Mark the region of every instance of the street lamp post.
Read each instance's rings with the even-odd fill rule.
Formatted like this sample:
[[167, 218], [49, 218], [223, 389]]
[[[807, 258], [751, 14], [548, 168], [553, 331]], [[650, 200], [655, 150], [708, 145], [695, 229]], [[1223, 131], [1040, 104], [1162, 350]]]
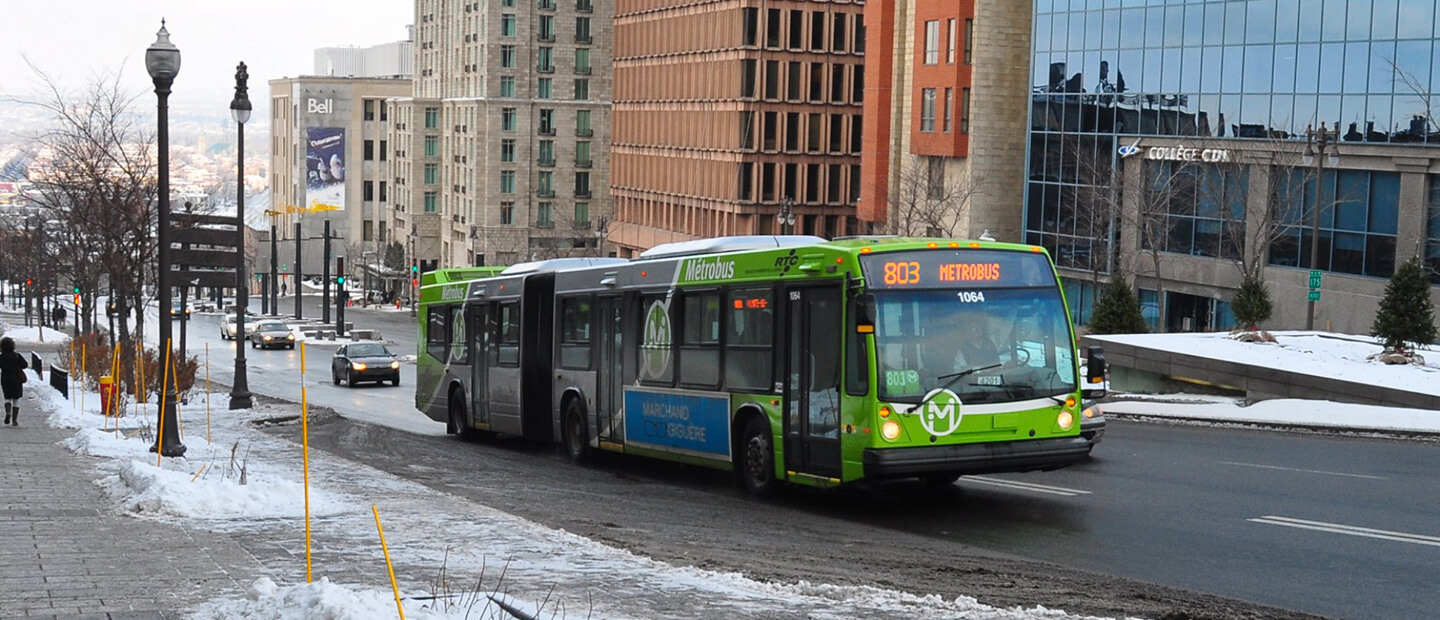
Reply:
[[248, 389], [247, 367], [245, 346], [240, 342], [246, 332], [246, 314], [248, 310], [248, 276], [245, 264], [244, 169], [244, 125], [250, 117], [252, 106], [248, 98], [248, 74], [245, 62], [240, 62], [237, 67], [235, 96], [230, 105], [232, 116], [237, 124], [237, 182], [236, 229], [238, 237], [235, 260], [236, 278], [236, 350], [233, 385], [230, 394], [229, 409], [250, 409], [253, 405], [252, 395]]
[[778, 217], [779, 222], [782, 226], [782, 233], [786, 235], [792, 234], [792, 228], [796, 221], [796, 215], [794, 211], [794, 201], [791, 197], [787, 195], [780, 202], [780, 209]]
[[[145, 59], [146, 69], [152, 79], [157, 96], [158, 190], [157, 240], [158, 244], [158, 266], [157, 281], [160, 310], [159, 341], [171, 352], [172, 322], [169, 315], [172, 306], [169, 278], [171, 269], [170, 228], [168, 130], [168, 98], [174, 80], [180, 68], [181, 58], [179, 50], [169, 39], [169, 35], [162, 18], [162, 27], [157, 33], [157, 40], [146, 50]], [[171, 383], [163, 387], [165, 404], [161, 412], [161, 432], [157, 434], [157, 442], [150, 451], [159, 451], [162, 456], [179, 457], [185, 453], [186, 448], [180, 441], [176, 411], [176, 395]]]
[[364, 271], [362, 282], [364, 289], [362, 293], [362, 298], [364, 305], [368, 307], [371, 300], [370, 293], [372, 288], [371, 279], [371, 274], [373, 262], [372, 256], [377, 256], [377, 251], [366, 250], [362, 252], [362, 264], [360, 266]]
[[[1338, 128], [1334, 131], [1328, 131], [1323, 121], [1317, 131], [1308, 125], [1306, 130], [1307, 144], [1302, 160], [1305, 165], [1315, 164], [1315, 202], [1312, 218], [1309, 268], [1313, 276], [1319, 272], [1320, 216], [1323, 204], [1323, 190], [1322, 185], [1324, 168], [1327, 161], [1332, 166], [1338, 165], [1339, 159], [1336, 143], [1338, 139]], [[1319, 293], [1318, 287], [1312, 286], [1313, 290], [1308, 294], [1306, 330], [1313, 330], [1316, 304]]]

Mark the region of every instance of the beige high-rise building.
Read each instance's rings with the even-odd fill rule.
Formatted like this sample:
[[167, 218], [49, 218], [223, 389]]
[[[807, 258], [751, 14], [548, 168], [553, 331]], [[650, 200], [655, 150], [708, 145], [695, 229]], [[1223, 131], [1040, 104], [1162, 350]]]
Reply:
[[499, 265], [560, 256], [596, 256], [604, 253], [601, 237], [611, 211], [608, 146], [610, 129], [610, 64], [612, 0], [497, 0], [466, 2], [419, 0], [415, 2], [415, 87], [411, 95], [393, 98], [388, 169], [393, 182], [391, 227], [406, 239], [407, 255], [424, 269], [473, 265]]
[[[320, 238], [328, 220], [333, 238], [331, 257], [346, 256], [353, 273], [367, 251], [383, 258], [384, 244], [391, 239], [389, 224], [388, 127], [393, 119], [388, 113], [386, 100], [410, 93], [411, 80], [403, 78], [299, 77], [270, 80], [270, 185], [272, 192], [272, 219], [280, 240], [278, 261], [287, 273], [294, 269], [294, 224], [300, 223], [303, 242], [301, 275], [318, 276], [324, 273]], [[288, 275], [282, 281], [293, 283]]]

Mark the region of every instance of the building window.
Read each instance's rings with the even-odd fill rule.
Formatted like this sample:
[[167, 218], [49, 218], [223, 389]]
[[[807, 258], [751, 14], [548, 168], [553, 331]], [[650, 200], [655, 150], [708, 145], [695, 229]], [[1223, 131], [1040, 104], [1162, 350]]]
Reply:
[[427, 185], [434, 185], [438, 183], [438, 164], [434, 163], [426, 163], [423, 168], [424, 182]]
[[555, 40], [554, 16], [548, 15], [543, 15], [539, 17], [538, 28], [538, 40], [547, 42]]
[[500, 223], [503, 225], [513, 225], [514, 221], [514, 202], [502, 202], [500, 205]]
[[423, 195], [423, 209], [425, 213], [434, 213], [438, 211], [438, 192], [434, 191], [426, 191]]
[[363, 160], [368, 161], [372, 161], [374, 158], [374, 141], [370, 139], [363, 140], [362, 148], [363, 152]]
[[553, 47], [537, 47], [537, 71], [547, 73], [554, 72], [553, 57]]
[[374, 241], [374, 222], [371, 220], [365, 220], [362, 224], [362, 240], [367, 241]]
[[434, 157], [438, 156], [438, 136], [428, 135], [424, 137], [424, 154], [428, 157]]
[[514, 163], [516, 154], [516, 140], [512, 139], [501, 139], [500, 159], [502, 163]]
[[501, 68], [514, 68], [516, 65], [516, 45], [502, 45], [500, 57]]
[[433, 107], [427, 107], [424, 111], [424, 129], [437, 129], [439, 126], [439, 108]]
[[1429, 193], [1427, 227], [1427, 241], [1424, 261], [1429, 270], [1431, 281], [1440, 285], [1440, 175], [1432, 175], [1428, 176], [1429, 184]]
[[742, 45], [747, 46], [755, 46], [758, 42], [758, 9], [753, 7], [742, 8]]
[[952, 18], [947, 20], [946, 31], [946, 64], [954, 64], [956, 55], [956, 41], [957, 37], [956, 26], [956, 19]]
[[588, 141], [580, 141], [575, 144], [575, 162], [577, 166], [584, 166], [588, 167], [592, 164], [591, 155], [591, 143]]
[[383, 162], [383, 161], [387, 161], [388, 143], [386, 140], [381, 140], [379, 143], [379, 160]]
[[555, 162], [554, 151], [554, 140], [539, 140], [538, 159], [539, 165], [546, 165], [553, 166]]
[[587, 75], [591, 73], [590, 52], [590, 48], [579, 48], [575, 50], [575, 70], [577, 74]]
[[515, 76], [500, 76], [500, 96], [502, 97], [511, 98], [515, 96]]
[[591, 22], [589, 17], [576, 17], [575, 24], [575, 43], [591, 43]]
[[515, 194], [515, 171], [511, 170], [506, 170], [500, 172], [500, 194]]
[[363, 119], [366, 121], [371, 121], [375, 120], [375, 100], [371, 99], [367, 99], [363, 101]]
[[969, 65], [973, 63], [973, 53], [974, 25], [973, 19], [965, 19], [964, 53], [963, 57], [965, 65]]
[[836, 52], [845, 52], [847, 39], [846, 26], [846, 14], [842, 13], [835, 13], [833, 17], [832, 32], [832, 50]]
[[554, 109], [539, 109], [539, 131], [541, 135], [555, 135], [554, 116]]
[[516, 34], [516, 16], [513, 14], [502, 14], [501, 21], [501, 36], [508, 37], [514, 37]]
[[936, 89], [932, 88], [922, 88], [920, 130], [922, 132], [933, 132], [935, 125], [935, 117]]
[[576, 135], [584, 137], [593, 135], [591, 124], [591, 114], [590, 110], [576, 110]]
[[516, 108], [502, 108], [501, 121], [501, 127], [502, 131], [515, 131], [517, 123]]
[[549, 202], [538, 202], [536, 212], [536, 226], [542, 228], [549, 228], [553, 227], [553, 204]]
[[374, 201], [374, 181], [365, 181], [362, 186], [363, 201]]
[[[1320, 232], [1317, 268], [1336, 272], [1387, 278], [1394, 274], [1399, 205], [1399, 174], [1392, 172], [1374, 172], [1359, 170], [1326, 170], [1320, 181]], [[1312, 264], [1310, 251], [1313, 221], [1310, 216], [1316, 203], [1314, 173], [1306, 169], [1279, 170], [1272, 175], [1272, 210], [1292, 228], [1270, 245], [1270, 264], [1309, 268]]]
[[574, 98], [577, 100], [589, 100], [589, 87], [590, 79], [578, 78], [574, 80]]
[[590, 173], [585, 171], [575, 172], [575, 181], [574, 194], [578, 197], [589, 197], [591, 193]]
[[741, 91], [740, 96], [743, 98], [751, 98], [755, 97], [756, 85], [756, 72], [757, 68], [756, 61], [752, 59], [745, 59], [741, 61]]
[[553, 172], [549, 171], [541, 171], [537, 173], [537, 191], [540, 196], [549, 196], [554, 194], [553, 183]]
[[580, 202], [574, 204], [574, 221], [578, 227], [587, 227], [590, 221], [589, 212], [589, 203]]
[[541, 99], [548, 99], [552, 98], [553, 90], [553, 79], [548, 77], [542, 77], [537, 80], [536, 98]]
[[[379, 185], [379, 201], [383, 203], [384, 202], [388, 201], [387, 181], [380, 181], [378, 185]], [[382, 220], [382, 232], [383, 234], [383, 226], [384, 222]]]
[[950, 133], [952, 124], [953, 88], [948, 87], [944, 89], [943, 112], [943, 116], [942, 133]]
[[932, 65], [938, 64], [939, 60], [939, 49], [940, 39], [939, 26], [940, 22], [936, 20], [925, 21], [923, 64]]
[[964, 88], [961, 90], [960, 130], [961, 133], [969, 133], [970, 128], [971, 88]]

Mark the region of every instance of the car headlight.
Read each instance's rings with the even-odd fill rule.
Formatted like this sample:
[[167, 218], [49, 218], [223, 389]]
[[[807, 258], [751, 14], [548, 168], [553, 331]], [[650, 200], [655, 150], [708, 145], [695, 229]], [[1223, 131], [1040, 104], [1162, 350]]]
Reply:
[[1101, 414], [1100, 406], [1098, 405], [1093, 405], [1084, 409], [1083, 414], [1084, 418], [1088, 419], [1092, 419], [1097, 416]]
[[352, 368], [358, 371], [363, 371], [367, 369], [367, 365], [365, 363], [357, 362], [352, 362]]
[[266, 341], [271, 341], [273, 337], [269, 336], [263, 336], [263, 339]]
[[287, 334], [287, 340], [294, 340], [294, 335], [293, 333], [291, 334]]
[[394, 369], [398, 369], [400, 367], [400, 363], [397, 361], [392, 361], [390, 364], [390, 368]]

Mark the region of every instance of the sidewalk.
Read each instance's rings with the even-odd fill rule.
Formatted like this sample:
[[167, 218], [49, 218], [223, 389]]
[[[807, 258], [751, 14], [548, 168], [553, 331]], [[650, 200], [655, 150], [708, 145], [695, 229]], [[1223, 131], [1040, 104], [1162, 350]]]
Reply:
[[115, 502], [95, 483], [97, 458], [75, 454], [58, 443], [75, 433], [71, 430], [49, 428], [33, 400], [34, 375], [22, 405], [20, 425], [0, 427], [0, 492], [0, 591], [0, 618], [57, 618], [164, 619], [180, 617], [179, 610], [227, 591], [238, 594], [262, 572], [260, 564], [231, 537], [121, 514], [113, 508]]

